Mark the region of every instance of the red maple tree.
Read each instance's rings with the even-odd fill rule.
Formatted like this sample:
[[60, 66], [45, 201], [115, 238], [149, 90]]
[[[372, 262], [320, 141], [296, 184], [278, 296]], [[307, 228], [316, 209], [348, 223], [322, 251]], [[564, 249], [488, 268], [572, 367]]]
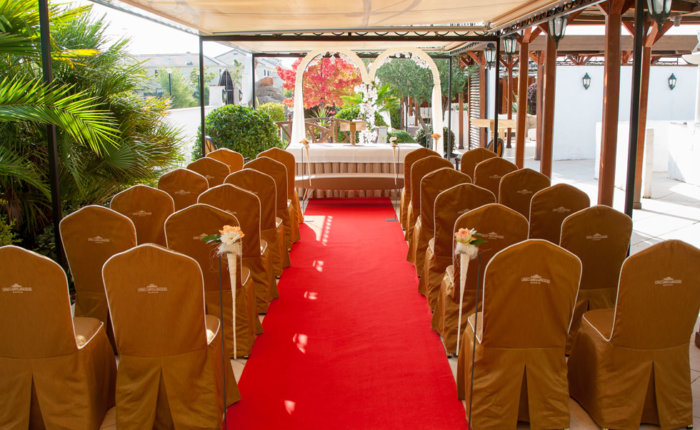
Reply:
[[[359, 71], [355, 65], [338, 57], [323, 57], [314, 60], [308, 65], [303, 77], [303, 89], [304, 107], [308, 109], [318, 106], [320, 110], [333, 106], [338, 107], [343, 105], [342, 96], [348, 96], [354, 94], [354, 88], [362, 82]], [[299, 58], [292, 65], [292, 69], [284, 69], [278, 66], [277, 71], [278, 75], [283, 81], [283, 89], [294, 91], [297, 69], [303, 59]], [[293, 98], [283, 100], [287, 106], [293, 107]]]

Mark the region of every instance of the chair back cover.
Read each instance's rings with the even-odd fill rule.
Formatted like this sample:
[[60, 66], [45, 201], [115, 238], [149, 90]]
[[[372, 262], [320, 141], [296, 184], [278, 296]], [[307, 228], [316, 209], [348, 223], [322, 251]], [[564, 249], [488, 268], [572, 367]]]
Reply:
[[136, 229], [138, 244], [153, 243], [165, 246], [164, 225], [165, 219], [174, 212], [174, 202], [171, 196], [162, 190], [139, 184], [131, 187], [115, 195], [110, 202], [110, 208], [130, 218]]
[[452, 254], [452, 240], [455, 222], [458, 217], [464, 213], [483, 205], [496, 202], [495, 196], [490, 191], [472, 184], [458, 184], [440, 193], [435, 200], [434, 207], [434, 251], [436, 256], [445, 256], [449, 259]]
[[46, 257], [12, 245], [0, 247], [0, 357], [23, 359], [35, 359], [66, 355], [75, 352], [77, 348], [72, 320], [68, 287], [66, 276], [62, 268], [52, 260]]
[[668, 240], [652, 246], [631, 256], [622, 264], [613, 327], [610, 341], [614, 346], [641, 349], [661, 349], [687, 345], [697, 319], [700, 305], [700, 250], [680, 240]]
[[456, 185], [466, 183], [472, 183], [469, 176], [451, 167], [444, 167], [425, 175], [421, 181], [420, 186], [420, 215], [422, 227], [431, 237], [433, 232], [434, 210], [434, 203], [439, 193]]
[[287, 173], [287, 195], [289, 199], [294, 195], [295, 187], [295, 181], [296, 163], [294, 155], [287, 151], [277, 147], [273, 147], [258, 154], [256, 158], [267, 157], [279, 162], [285, 166]]
[[[563, 356], [581, 273], [581, 262], [575, 255], [550, 242], [542, 240], [528, 240], [513, 245], [495, 254], [487, 265], [484, 277], [483, 296], [483, 337], [479, 342], [485, 346], [500, 348], [560, 348]], [[513, 315], [517, 315], [517, 325], [513, 320]]]
[[410, 196], [411, 185], [411, 181], [410, 176], [412, 167], [415, 162], [423, 158], [430, 156], [440, 156], [439, 153], [427, 148], [418, 148], [406, 154], [403, 164], [404, 164], [404, 188], [407, 194]]
[[559, 243], [562, 222], [568, 216], [580, 210], [590, 206], [590, 200], [587, 194], [580, 190], [568, 184], [557, 184], [536, 192], [531, 201], [530, 214], [529, 216], [530, 228], [529, 238], [533, 239], [538, 238], [548, 240], [555, 244]]
[[464, 153], [461, 158], [460, 165], [460, 171], [468, 175], [474, 180], [475, 175], [474, 174], [476, 165], [485, 160], [492, 158], [497, 157], [496, 153], [488, 149], [479, 147], [480, 148], [475, 148]]
[[244, 157], [239, 153], [234, 151], [227, 148], [220, 148], [207, 154], [206, 156], [222, 162], [228, 165], [229, 169], [231, 173], [236, 172], [242, 169], [244, 164]]
[[243, 256], [260, 257], [261, 222], [260, 213], [261, 202], [254, 193], [235, 186], [230, 184], [222, 184], [203, 193], [199, 197], [198, 203], [202, 203], [207, 204], [222, 210], [236, 217], [239, 223], [241, 229], [244, 234], [243, 243]]
[[276, 201], [277, 197], [275, 181], [271, 176], [253, 169], [243, 169], [228, 175], [224, 183], [230, 184], [251, 192], [257, 195], [260, 201], [261, 209], [261, 216], [260, 221], [262, 230], [273, 229], [277, 226], [275, 219], [277, 215]]
[[420, 188], [421, 181], [426, 174], [442, 168], [453, 168], [452, 163], [449, 161], [439, 156], [428, 156], [414, 162], [411, 168], [411, 189], [410, 201], [413, 209], [413, 213], [416, 217], [421, 214], [420, 207]]
[[161, 176], [158, 183], [158, 188], [166, 192], [172, 197], [175, 204], [175, 210], [179, 210], [196, 203], [197, 197], [209, 187], [207, 179], [200, 174], [188, 169], [176, 169]]
[[277, 193], [277, 208], [278, 210], [282, 209], [287, 210], [287, 199], [289, 198], [287, 194], [287, 171], [285, 165], [268, 157], [260, 157], [245, 164], [245, 168], [253, 169], [271, 176], [275, 181]]
[[187, 169], [197, 172], [207, 179], [209, 187], [211, 187], [222, 184], [225, 178], [230, 172], [228, 165], [211, 157], [202, 157], [188, 164]]
[[[528, 231], [528, 223], [525, 217], [513, 210], [503, 205], [495, 203], [490, 203], [469, 211], [459, 216], [454, 225], [455, 234], [460, 228], [473, 229], [482, 234], [485, 242], [478, 245], [479, 251], [479, 258], [470, 260], [466, 285], [466, 290], [472, 292], [476, 291], [478, 277], [483, 283], [483, 275], [487, 264], [496, 253], [509, 246], [527, 239]], [[454, 274], [456, 282], [459, 282], [460, 260], [459, 255], [454, 253], [455, 244], [453, 235]], [[459, 288], [454, 288], [453, 300], [459, 303]]]
[[134, 247], [137, 243], [136, 232], [133, 222], [127, 217], [115, 211], [102, 206], [91, 205], [82, 208], [63, 218], [60, 223], [60, 230], [64, 249], [68, 261], [76, 292], [75, 315], [96, 318], [106, 323], [108, 322], [108, 310], [105, 298], [101, 270], [105, 261], [115, 254]]
[[477, 164], [474, 170], [474, 183], [477, 185], [490, 190], [498, 199], [499, 193], [499, 187], [501, 178], [507, 174], [517, 170], [517, 166], [514, 164], [500, 157], [492, 157]]
[[538, 172], [528, 168], [523, 168], [506, 174], [501, 178], [498, 196], [500, 203], [517, 211], [527, 218], [529, 217], [530, 203], [533, 196], [536, 192], [550, 186], [550, 179], [546, 176]]

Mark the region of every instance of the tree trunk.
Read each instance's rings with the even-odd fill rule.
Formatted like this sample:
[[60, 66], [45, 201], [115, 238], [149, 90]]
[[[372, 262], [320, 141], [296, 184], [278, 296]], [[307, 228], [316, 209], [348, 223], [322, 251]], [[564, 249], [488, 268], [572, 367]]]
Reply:
[[414, 100], [414, 111], [415, 117], [419, 124], [420, 124], [421, 128], [426, 129], [426, 125], [424, 120], [421, 115], [420, 110], [420, 105], [418, 101]]

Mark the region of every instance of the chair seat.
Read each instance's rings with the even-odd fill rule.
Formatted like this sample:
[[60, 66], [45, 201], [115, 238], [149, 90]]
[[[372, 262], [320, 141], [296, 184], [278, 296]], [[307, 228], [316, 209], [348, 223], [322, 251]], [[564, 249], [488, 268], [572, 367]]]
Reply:
[[73, 321], [76, 339], [76, 343], [79, 349], [81, 349], [90, 342], [90, 341], [98, 332], [103, 323], [99, 320], [95, 318], [85, 317], [74, 317]]
[[605, 339], [607, 340], [610, 338], [613, 326], [614, 318], [614, 307], [609, 309], [597, 309], [586, 312], [583, 316], [584, 322], [589, 325]]

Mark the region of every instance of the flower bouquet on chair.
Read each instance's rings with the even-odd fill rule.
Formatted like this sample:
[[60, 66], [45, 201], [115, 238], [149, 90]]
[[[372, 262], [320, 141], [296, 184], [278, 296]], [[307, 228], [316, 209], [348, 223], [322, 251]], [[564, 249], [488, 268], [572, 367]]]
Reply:
[[[473, 229], [460, 228], [454, 235], [455, 243], [455, 254], [460, 254], [460, 295], [458, 317], [458, 333], [456, 350], [459, 352], [460, 339], [461, 337], [459, 331], [461, 327], [463, 299], [466, 286], [466, 282], [469, 265], [469, 261], [477, 257], [478, 253], [478, 245], [486, 241], [480, 233]], [[478, 290], [477, 295], [478, 298]]]

